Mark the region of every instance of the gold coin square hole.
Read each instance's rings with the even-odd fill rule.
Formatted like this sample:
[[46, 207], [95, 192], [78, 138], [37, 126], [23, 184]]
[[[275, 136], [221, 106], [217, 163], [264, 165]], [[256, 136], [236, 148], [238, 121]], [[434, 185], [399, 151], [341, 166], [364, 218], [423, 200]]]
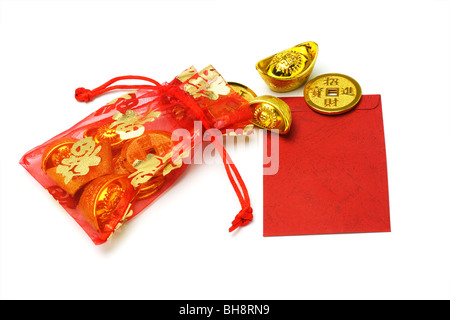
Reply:
[[327, 88], [326, 91], [326, 95], [329, 96], [339, 96], [339, 88]]

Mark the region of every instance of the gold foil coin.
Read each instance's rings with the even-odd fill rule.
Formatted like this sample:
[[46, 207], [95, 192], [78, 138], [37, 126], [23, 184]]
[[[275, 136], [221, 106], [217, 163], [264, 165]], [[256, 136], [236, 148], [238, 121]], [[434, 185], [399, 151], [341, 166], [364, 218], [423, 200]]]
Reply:
[[174, 144], [171, 138], [171, 133], [166, 131], [158, 130], [149, 130], [144, 132], [141, 136], [131, 140], [125, 145], [121, 152], [124, 160], [124, 166], [131, 172], [136, 171], [134, 164], [136, 160], [145, 160], [147, 155], [150, 153], [160, 156], [164, 156], [170, 151]]
[[228, 82], [228, 85], [230, 85], [232, 89], [246, 100], [250, 102], [251, 101], [257, 96], [253, 90], [242, 84], [235, 82]]
[[347, 112], [354, 108], [360, 100], [362, 93], [361, 88], [357, 81], [346, 75], [335, 73], [331, 73], [321, 75], [309, 81], [304, 88], [304, 97], [306, 102], [310, 108], [322, 114], [335, 115]]
[[[129, 140], [124, 146], [120, 154], [116, 155], [114, 159], [114, 172], [117, 174], [130, 174], [136, 172], [134, 165], [137, 160], [144, 160], [149, 153], [154, 154], [157, 156], [166, 156], [172, 148], [174, 144], [171, 138], [171, 133], [166, 131], [158, 130], [149, 130], [144, 132], [144, 134], [136, 138]], [[137, 197], [138, 200], [146, 198], [152, 195], [161, 188], [165, 181], [162, 170], [144, 184], [140, 185]]]
[[162, 187], [165, 182], [165, 177], [161, 175], [156, 175], [158, 176], [153, 177], [150, 181], [140, 186], [140, 189], [137, 195], [136, 199], [139, 200], [147, 198], [154, 194], [156, 192]]
[[292, 121], [292, 117], [290, 109], [288, 105], [282, 100], [276, 97], [268, 95], [259, 96], [254, 99], [249, 103], [253, 113], [253, 117], [252, 121], [254, 125], [270, 130], [279, 130], [280, 135], [289, 132]]

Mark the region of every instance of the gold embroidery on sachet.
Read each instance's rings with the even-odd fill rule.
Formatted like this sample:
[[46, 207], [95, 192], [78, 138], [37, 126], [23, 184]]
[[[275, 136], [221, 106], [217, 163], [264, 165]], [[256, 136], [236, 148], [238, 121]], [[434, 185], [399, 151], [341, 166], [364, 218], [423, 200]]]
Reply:
[[197, 73], [195, 68], [194, 67], [193, 65], [185, 70], [176, 77], [179, 81], [183, 82], [187, 80], [191, 77]]
[[158, 172], [164, 168], [168, 161], [171, 157], [171, 152], [162, 157], [151, 153], [149, 153], [144, 160], [136, 160], [133, 166], [137, 170], [128, 176], [128, 178], [132, 178], [131, 183], [135, 188], [147, 182], [155, 176]]
[[204, 69], [198, 73], [198, 77], [194, 79], [190, 79], [184, 86], [184, 90], [194, 97], [194, 98], [198, 98], [203, 96], [211, 100], [218, 100], [220, 95], [228, 95], [230, 91], [230, 88], [227, 83], [222, 77], [212, 66], [209, 66]]
[[101, 147], [99, 144], [96, 148], [96, 144], [92, 137], [87, 137], [83, 139], [76, 142], [72, 145], [70, 153], [70, 157], [62, 159], [60, 164], [56, 167], [56, 172], [64, 176], [64, 183], [67, 184], [71, 181], [74, 176], [82, 176], [88, 174], [90, 166], [96, 166], [100, 163], [101, 159], [97, 154], [101, 151]]
[[124, 140], [131, 139], [139, 136], [143, 134], [145, 130], [144, 124], [153, 121], [160, 116], [161, 112], [155, 112], [150, 109], [146, 114], [142, 115], [139, 114], [133, 110], [127, 110], [124, 115], [120, 111], [113, 115], [112, 119], [116, 121], [110, 125], [110, 128], [116, 128], [116, 132], [119, 134], [121, 139]]
[[[174, 152], [170, 152], [163, 156], [159, 156], [151, 153], [147, 154], [146, 159], [144, 160], [137, 160], [133, 163], [133, 167], [137, 170], [128, 176], [134, 188], [137, 188], [150, 180], [154, 177], [158, 175], [162, 170], [162, 175], [165, 176], [173, 170], [181, 167], [183, 163], [183, 158], [186, 158], [190, 156], [190, 152], [193, 147], [180, 150], [184, 151], [173, 160], [172, 156]], [[181, 143], [173, 148], [174, 151], [180, 149]]]

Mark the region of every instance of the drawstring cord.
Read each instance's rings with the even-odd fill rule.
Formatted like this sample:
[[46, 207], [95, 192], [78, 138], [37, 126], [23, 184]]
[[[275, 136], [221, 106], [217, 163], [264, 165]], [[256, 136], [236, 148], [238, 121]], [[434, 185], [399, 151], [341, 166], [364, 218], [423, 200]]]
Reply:
[[[82, 87], [75, 89], [75, 99], [80, 102], [87, 102], [92, 101], [95, 97], [100, 95], [106, 92], [114, 90], [122, 90], [151, 89], [162, 86], [158, 82], [150, 78], [139, 76], [120, 76], [112, 79], [100, 86], [92, 90], [86, 89]], [[153, 83], [153, 85], [122, 85], [110, 86], [114, 83], [121, 80], [142, 80], [147, 81]]]
[[[241, 205], [241, 211], [236, 216], [232, 223], [232, 225], [229, 229], [229, 233], [241, 226], [246, 226], [253, 218], [252, 209], [250, 204], [250, 200], [248, 192], [244, 182], [239, 173], [237, 168], [231, 159], [222, 143], [215, 136], [211, 136], [211, 141], [222, 158], [225, 169], [230, 182], [232, 185]], [[172, 95], [189, 107], [197, 119], [202, 121], [202, 123], [206, 130], [212, 129], [211, 128], [208, 121], [203, 111], [196, 102], [189, 98], [187, 96], [184, 91], [177, 90], [173, 90]]]
[[[230, 233], [239, 227], [247, 225], [253, 218], [253, 210], [250, 204], [250, 200], [248, 192], [244, 182], [237, 168], [229, 156], [225, 148], [222, 144], [219, 139], [212, 135], [211, 140], [215, 147], [221, 155], [226, 172], [231, 183], [240, 202], [241, 206], [241, 210], [236, 216], [232, 223], [232, 225], [229, 229]], [[233, 173], [236, 179], [233, 178]], [[237, 179], [238, 185], [236, 182]]]
[[[241, 209], [232, 222], [232, 226], [228, 229], [230, 233], [239, 227], [247, 225], [253, 218], [253, 210], [250, 204], [250, 200], [248, 192], [244, 182], [237, 168], [231, 159], [222, 143], [215, 136], [211, 136], [211, 141], [222, 157], [224, 166], [228, 177], [238, 198], [241, 205]], [[75, 94], [76, 100], [80, 102], [87, 102], [92, 101], [95, 97], [112, 90], [120, 90], [153, 89], [162, 87], [160, 83], [150, 78], [139, 76], [120, 76], [112, 79], [100, 86], [92, 90], [86, 89], [81, 87], [76, 89]], [[187, 98], [185, 94], [179, 94], [176, 90], [174, 96], [189, 106], [203, 124], [206, 130], [211, 129], [203, 112], [199, 106]], [[110, 86], [119, 80], [143, 80], [151, 83], [154, 85], [120, 85]]]

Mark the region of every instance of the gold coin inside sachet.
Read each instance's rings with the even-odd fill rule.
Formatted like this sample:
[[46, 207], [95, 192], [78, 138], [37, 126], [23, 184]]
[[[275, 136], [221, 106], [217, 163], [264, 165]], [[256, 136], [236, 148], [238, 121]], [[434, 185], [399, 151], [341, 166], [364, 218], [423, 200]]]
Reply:
[[309, 81], [304, 88], [304, 98], [309, 107], [315, 111], [323, 114], [334, 115], [341, 114], [349, 111], [355, 107], [361, 98], [362, 93], [361, 88], [357, 81], [346, 75], [335, 73], [330, 73], [321, 75]]
[[[122, 174], [129, 175], [137, 171], [135, 167], [136, 161], [145, 160], [150, 153], [161, 158], [167, 155], [173, 147], [174, 143], [171, 139], [171, 133], [169, 132], [158, 130], [149, 130], [144, 132], [144, 134], [136, 138], [130, 140], [125, 143], [120, 153], [114, 157], [114, 172], [117, 174]], [[160, 172], [155, 172], [153, 177], [146, 182], [139, 186], [139, 191], [136, 198], [138, 200], [146, 198], [152, 195], [162, 187], [165, 182], [165, 178], [162, 169]]]

